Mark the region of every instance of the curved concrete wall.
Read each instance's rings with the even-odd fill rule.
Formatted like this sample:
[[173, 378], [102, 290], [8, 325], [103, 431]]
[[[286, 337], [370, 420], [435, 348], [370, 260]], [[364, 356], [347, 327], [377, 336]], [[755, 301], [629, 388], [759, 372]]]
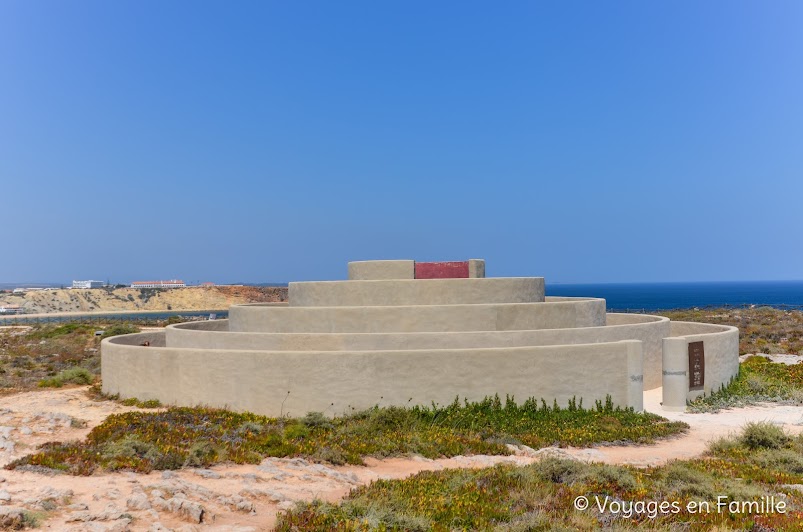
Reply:
[[[738, 372], [738, 330], [730, 327], [685, 322], [671, 323], [666, 317], [632, 314], [606, 314], [606, 301], [594, 298], [544, 297], [544, 278], [484, 278], [485, 261], [475, 259], [459, 262], [420, 263], [410, 260], [349, 262], [349, 281], [289, 283], [289, 303], [268, 303], [231, 306], [228, 320], [171, 325], [161, 334], [150, 333], [113, 338], [102, 343], [104, 391], [180, 404], [202, 403], [277, 414], [275, 407], [283, 402], [297, 411], [326, 410], [335, 400], [338, 408], [372, 406], [384, 395], [384, 404], [406, 404], [411, 397], [419, 403], [451, 401], [455, 395], [476, 399], [495, 393], [566, 401], [571, 395], [581, 394], [590, 402], [610, 394], [616, 404], [640, 407], [642, 391], [663, 385], [666, 408], [683, 408], [688, 400], [726, 384]], [[706, 360], [704, 391], [689, 391], [688, 346], [695, 341], [703, 342]]]
[[369, 280], [306, 282], [289, 282], [289, 300], [291, 306], [305, 307], [316, 306], [330, 307], [345, 306], [391, 306], [520, 303], [544, 302], [544, 278], [466, 278], [460, 279]]
[[309, 351], [291, 352], [171, 348], [138, 346], [145, 338], [152, 339], [153, 333], [115, 337], [102, 341], [102, 375], [104, 392], [143, 400], [157, 399], [166, 404], [193, 405], [200, 404], [276, 416], [284, 414], [303, 415], [310, 411], [321, 411], [333, 415], [378, 405], [449, 403], [457, 396], [473, 400], [496, 394], [511, 394], [520, 402], [529, 397], [553, 399], [564, 405], [575, 395], [588, 406], [610, 394], [615, 404], [642, 409], [642, 360], [641, 343], [634, 340], [610, 343], [531, 347], [390, 351], [343, 351], [338, 353]]
[[670, 335], [669, 318], [657, 316], [626, 314], [607, 314], [608, 326], [561, 329], [494, 331], [388, 333], [272, 333], [228, 332], [226, 320], [177, 324], [166, 327], [167, 346], [183, 348], [201, 348], [243, 350], [309, 351], [333, 351], [398, 350], [486, 348], [562, 345], [613, 342], [625, 340], [640, 340], [643, 345], [643, 363], [644, 389], [661, 387], [662, 339]]
[[233, 305], [229, 312], [230, 328], [231, 332], [334, 332], [352, 333], [361, 332], [427, 332], [517, 330], [605, 326], [605, 299], [577, 298], [573, 300], [539, 303], [452, 305], [437, 305], [354, 307], [285, 307], [257, 305]]
[[[663, 340], [663, 407], [668, 410], [685, 410], [687, 402], [720, 389], [723, 385], [727, 385], [739, 372], [739, 332], [737, 328], [729, 326], [688, 322], [671, 322], [671, 336]], [[688, 344], [703, 341], [705, 366], [704, 377], [704, 390], [689, 391], [689, 367]]]

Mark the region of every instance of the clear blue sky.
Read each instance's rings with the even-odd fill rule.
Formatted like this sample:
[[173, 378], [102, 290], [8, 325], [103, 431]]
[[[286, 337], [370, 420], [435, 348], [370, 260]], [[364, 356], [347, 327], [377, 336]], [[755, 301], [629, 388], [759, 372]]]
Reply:
[[182, 278], [187, 281], [254, 282], [344, 278], [346, 261], [379, 258], [430, 260], [487, 259], [488, 275], [542, 275], [552, 282], [591, 282], [802, 279], [803, 269], [803, 3], [798, 1], [620, 2], [337, 2], [59, 1], [3, 0], [0, 4], [0, 282]]

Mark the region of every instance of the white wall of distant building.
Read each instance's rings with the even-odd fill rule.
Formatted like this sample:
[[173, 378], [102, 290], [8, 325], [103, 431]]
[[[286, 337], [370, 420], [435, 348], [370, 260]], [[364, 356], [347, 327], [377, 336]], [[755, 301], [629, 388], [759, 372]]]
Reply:
[[177, 280], [173, 280], [157, 281], [136, 281], [131, 283], [131, 288], [172, 288], [187, 287], [183, 280]]
[[101, 281], [89, 280], [72, 280], [72, 289], [86, 289], [99, 288], [103, 287], [105, 283]]

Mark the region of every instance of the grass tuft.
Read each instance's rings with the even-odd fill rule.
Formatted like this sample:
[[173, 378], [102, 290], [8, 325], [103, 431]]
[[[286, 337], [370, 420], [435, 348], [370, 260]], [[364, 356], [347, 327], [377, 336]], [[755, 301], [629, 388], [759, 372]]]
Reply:
[[774, 363], [764, 357], [754, 356], [746, 359], [740, 365], [739, 373], [730, 384], [707, 396], [697, 399], [689, 404], [689, 412], [714, 412], [728, 408], [740, 407], [761, 402], [776, 402], [792, 404], [803, 404], [803, 363], [793, 364]]
[[39, 382], [39, 387], [55, 387], [59, 388], [67, 384], [71, 384], [84, 385], [93, 383], [95, 379], [95, 375], [86, 368], [78, 367], [74, 367], [62, 371], [52, 377], [44, 379]]
[[761, 449], [779, 449], [790, 443], [791, 439], [782, 428], [767, 422], [750, 422], [745, 425], [740, 441], [743, 445], [752, 450]]
[[140, 330], [137, 326], [130, 324], [124, 324], [111, 325], [110, 327], [106, 328], [101, 336], [101, 339], [107, 338], [120, 335], [136, 333], [140, 332]]

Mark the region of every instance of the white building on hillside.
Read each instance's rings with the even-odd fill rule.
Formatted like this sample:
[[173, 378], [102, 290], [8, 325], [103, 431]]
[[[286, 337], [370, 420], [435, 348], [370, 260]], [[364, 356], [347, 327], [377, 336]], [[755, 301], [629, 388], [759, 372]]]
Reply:
[[140, 281], [132, 282], [131, 285], [132, 288], [174, 288], [187, 287], [183, 280], [172, 279], [174, 280], [146, 281]]
[[89, 280], [80, 280], [82, 281], [72, 280], [72, 289], [85, 289], [102, 288], [105, 284], [101, 281]]

